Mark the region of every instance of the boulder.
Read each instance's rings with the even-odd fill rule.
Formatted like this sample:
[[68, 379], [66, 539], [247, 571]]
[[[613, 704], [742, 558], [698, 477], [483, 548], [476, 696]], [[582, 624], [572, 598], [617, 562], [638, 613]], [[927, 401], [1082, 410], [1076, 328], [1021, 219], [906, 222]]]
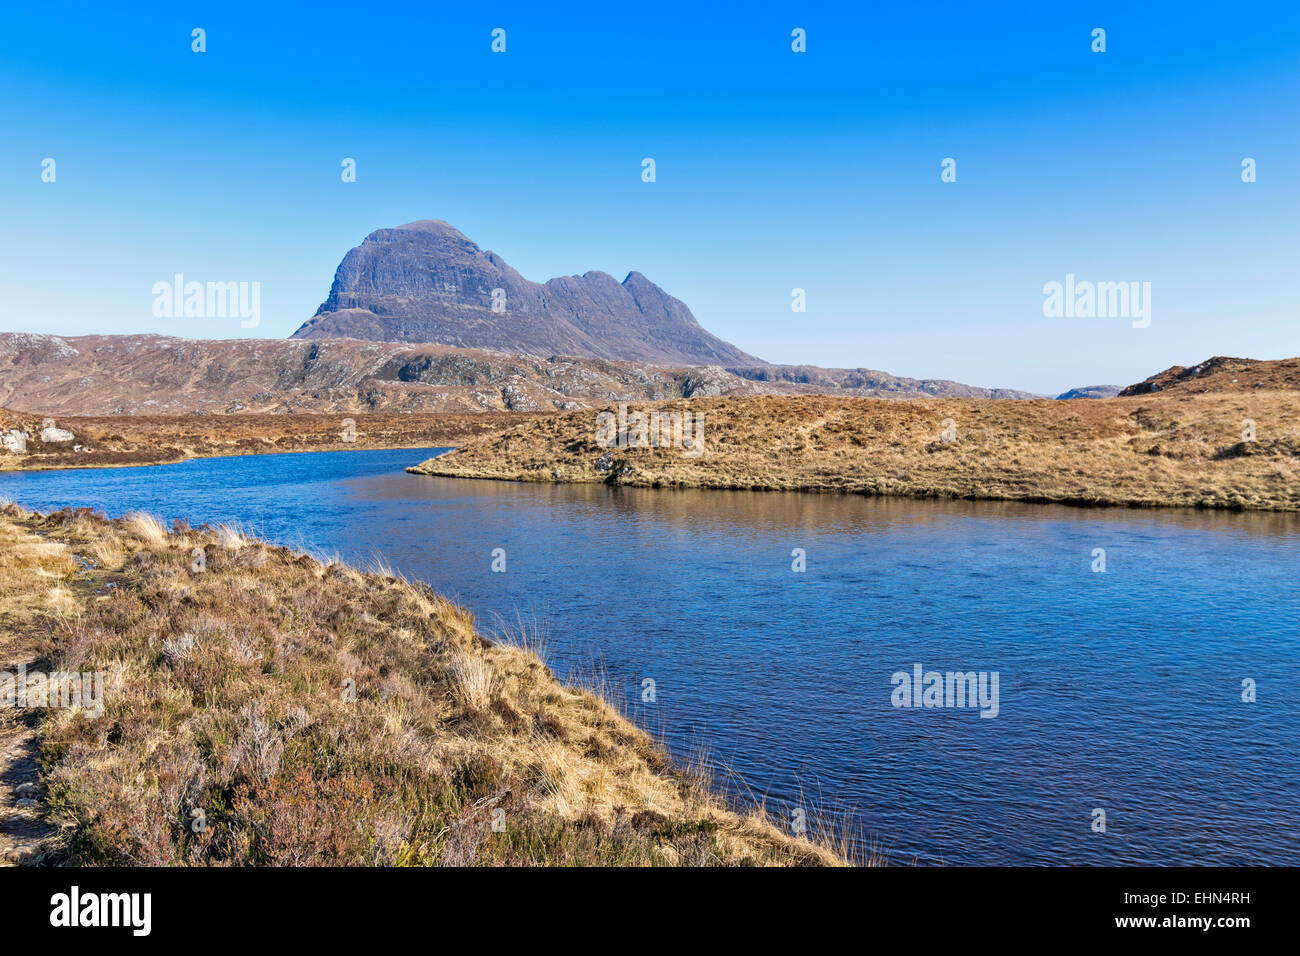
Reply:
[[26, 433], [18, 429], [13, 429], [0, 435], [0, 444], [6, 452], [17, 454], [25, 454], [27, 451], [27, 438]]

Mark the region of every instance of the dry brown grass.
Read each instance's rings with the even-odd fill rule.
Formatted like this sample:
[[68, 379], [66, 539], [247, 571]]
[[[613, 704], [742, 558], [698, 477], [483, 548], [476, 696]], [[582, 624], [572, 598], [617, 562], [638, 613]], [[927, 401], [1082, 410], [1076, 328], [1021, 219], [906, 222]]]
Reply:
[[[31, 516], [13, 503], [0, 505], [0, 672], [13, 676], [21, 667], [35, 671], [41, 638], [51, 627], [61, 627], [77, 613], [79, 605], [68, 585], [81, 567], [67, 547], [34, 534], [13, 520]], [[32, 714], [23, 710], [0, 705], [0, 866], [45, 860], [50, 849], [57, 855], [56, 833], [31, 804], [29, 788], [37, 785], [38, 775], [33, 755], [36, 748]], [[27, 677], [39, 686], [41, 682], [34, 672]]]
[[125, 558], [125, 552], [116, 538], [106, 538], [96, 542], [91, 549], [91, 553], [97, 566], [104, 569], [112, 570], [120, 567]]
[[[66, 546], [31, 533], [16, 522], [0, 517], [0, 671], [14, 663], [27, 660], [34, 652], [34, 645], [30, 644], [30, 632], [34, 626], [45, 623], [50, 612], [65, 613], [71, 610], [68, 601], [70, 594], [64, 585], [81, 567]], [[0, 505], [0, 515], [21, 517], [29, 514], [15, 504]]]
[[458, 650], [453, 657], [450, 669], [455, 694], [463, 706], [472, 711], [481, 712], [489, 708], [492, 701], [495, 678], [491, 663], [486, 656], [478, 655]]
[[[519, 647], [490, 643], [479, 635], [471, 615], [422, 585], [360, 572], [248, 538], [240, 549], [226, 549], [215, 532], [180, 527], [160, 538], [156, 524], [138, 519], [110, 522], [81, 511], [34, 516], [9, 505], [0, 517], [0, 614], [26, 613], [43, 626], [30, 629], [45, 668], [109, 673], [103, 717], [65, 710], [47, 712], [41, 726], [41, 761], [51, 818], [65, 828], [68, 859], [80, 864], [539, 864], [837, 864], [843, 859], [827, 848], [787, 835], [758, 814], [731, 810], [694, 776], [673, 767], [655, 742], [601, 698], [559, 683], [535, 655]], [[58, 587], [73, 601], [75, 613], [58, 615], [45, 599]], [[205, 549], [206, 570], [192, 571], [192, 548]], [[94, 555], [122, 556], [113, 562], [89, 560]]]
[[228, 551], [238, 551], [248, 545], [248, 540], [238, 528], [229, 524], [219, 524], [216, 529], [217, 541], [220, 547]]
[[[1256, 390], [1215, 394], [1175, 394], [1077, 401], [960, 399], [909, 401], [811, 396], [698, 399], [632, 407], [703, 412], [706, 456], [692, 460], [676, 448], [603, 448], [596, 444], [596, 410], [558, 414], [468, 441], [456, 451], [410, 469], [421, 474], [537, 481], [614, 482], [647, 486], [843, 492], [863, 494], [1101, 504], [1281, 510], [1300, 510], [1300, 392]], [[1257, 441], [1242, 441], [1244, 419], [1255, 421]], [[943, 441], [944, 421], [955, 424], [956, 441]], [[608, 452], [613, 466], [602, 473], [595, 465]]]
[[145, 513], [133, 513], [126, 516], [124, 520], [127, 530], [151, 546], [157, 547], [165, 544], [167, 536], [166, 530], [158, 519]]

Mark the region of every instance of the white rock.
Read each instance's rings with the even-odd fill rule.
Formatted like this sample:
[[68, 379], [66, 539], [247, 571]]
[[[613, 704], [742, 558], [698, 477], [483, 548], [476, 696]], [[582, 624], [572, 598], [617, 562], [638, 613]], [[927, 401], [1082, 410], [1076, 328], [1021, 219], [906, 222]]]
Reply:
[[51, 426], [42, 429], [40, 437], [43, 443], [58, 443], [72, 441], [75, 436], [71, 431]]
[[27, 449], [27, 437], [25, 433], [17, 428], [0, 435], [0, 443], [6, 451], [17, 454], [25, 454]]

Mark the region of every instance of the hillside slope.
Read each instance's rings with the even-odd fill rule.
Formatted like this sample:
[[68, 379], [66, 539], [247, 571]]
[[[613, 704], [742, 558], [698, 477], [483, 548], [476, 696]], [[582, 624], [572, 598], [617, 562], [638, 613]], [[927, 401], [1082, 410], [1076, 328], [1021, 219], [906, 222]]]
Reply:
[[0, 333], [0, 405], [46, 415], [156, 415], [246, 413], [449, 413], [495, 411], [548, 411], [579, 408], [614, 400], [639, 401], [701, 396], [841, 392], [899, 397], [919, 394], [1024, 397], [1026, 393], [973, 387], [947, 381], [904, 379], [873, 371], [743, 366], [730, 371], [720, 367], [660, 366], [591, 358], [525, 356], [441, 345], [384, 343], [346, 339], [292, 339], [200, 340], [151, 335], [61, 337], [34, 333]]
[[1190, 393], [1233, 392], [1252, 390], [1300, 390], [1300, 357], [1277, 360], [1261, 360], [1216, 356], [1191, 367], [1174, 366], [1120, 391], [1119, 395], [1128, 396], [1174, 391]]

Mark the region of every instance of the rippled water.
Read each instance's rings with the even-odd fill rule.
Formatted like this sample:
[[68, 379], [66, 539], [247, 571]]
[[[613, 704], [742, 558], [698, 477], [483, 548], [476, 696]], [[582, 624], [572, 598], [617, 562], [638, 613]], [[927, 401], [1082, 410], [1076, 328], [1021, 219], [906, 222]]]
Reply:
[[[412, 476], [401, 471], [428, 453], [408, 450], [208, 459], [152, 468], [0, 475], [0, 494], [39, 509], [88, 504], [115, 516], [136, 508], [193, 522], [239, 521], [272, 540], [364, 560], [375, 554], [473, 608], [489, 632], [498, 618], [544, 621], [548, 660], [561, 676], [603, 674], [612, 695], [683, 758], [703, 748], [773, 809], [851, 812], [894, 862], [989, 863], [1300, 863], [1300, 521], [1294, 516], [1071, 508], [1003, 503], [936, 502], [768, 493], [704, 492], [487, 482]], [[891, 677], [920, 663], [927, 670], [999, 673], [999, 713], [989, 720], [971, 708], [896, 708]], [[506, 573], [490, 570], [495, 548], [506, 549]], [[1241, 701], [1245, 678], [1256, 681], [1258, 701]], [[1096, 548], [1105, 548], [1106, 573], [1091, 571]], [[1096, 808], [1106, 810], [1106, 833], [1092, 832]], [[806, 572], [791, 571], [795, 548], [806, 552]], [[655, 702], [641, 702], [646, 679], [654, 680]]]

